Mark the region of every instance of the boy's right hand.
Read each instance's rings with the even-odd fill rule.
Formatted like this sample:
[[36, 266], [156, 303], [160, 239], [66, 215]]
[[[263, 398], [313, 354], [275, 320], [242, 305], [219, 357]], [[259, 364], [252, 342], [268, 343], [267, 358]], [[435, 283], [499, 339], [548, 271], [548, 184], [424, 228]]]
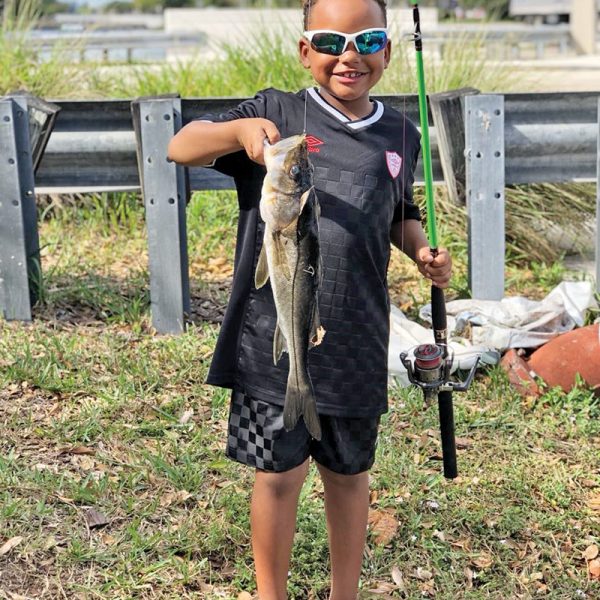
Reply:
[[246, 152], [250, 159], [260, 164], [264, 165], [264, 143], [266, 139], [270, 144], [274, 144], [281, 139], [280, 132], [272, 121], [262, 118], [245, 118], [235, 121], [238, 126], [237, 137], [239, 143]]

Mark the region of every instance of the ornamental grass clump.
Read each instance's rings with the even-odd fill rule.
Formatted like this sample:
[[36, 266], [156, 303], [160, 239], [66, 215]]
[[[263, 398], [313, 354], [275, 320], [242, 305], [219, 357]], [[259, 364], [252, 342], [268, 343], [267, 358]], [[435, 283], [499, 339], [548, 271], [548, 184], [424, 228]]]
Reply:
[[40, 0], [7, 0], [0, 24], [0, 96], [19, 90], [24, 90], [44, 99], [86, 97], [90, 95], [87, 82], [88, 76], [85, 71], [71, 62], [72, 53], [76, 50], [76, 44], [57, 43], [43, 58], [39, 56], [38, 51], [29, 34], [39, 21], [41, 4]]

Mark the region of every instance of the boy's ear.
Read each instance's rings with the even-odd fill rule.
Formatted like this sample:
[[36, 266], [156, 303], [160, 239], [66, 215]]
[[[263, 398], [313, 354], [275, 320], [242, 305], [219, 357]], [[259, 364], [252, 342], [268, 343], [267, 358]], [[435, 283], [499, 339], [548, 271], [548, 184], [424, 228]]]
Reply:
[[384, 68], [387, 68], [390, 62], [392, 45], [391, 40], [388, 40], [386, 47], [384, 50]]
[[301, 37], [298, 43], [299, 53], [299, 57], [302, 64], [305, 68], [310, 68], [310, 62], [309, 55], [310, 45], [308, 41], [305, 37]]

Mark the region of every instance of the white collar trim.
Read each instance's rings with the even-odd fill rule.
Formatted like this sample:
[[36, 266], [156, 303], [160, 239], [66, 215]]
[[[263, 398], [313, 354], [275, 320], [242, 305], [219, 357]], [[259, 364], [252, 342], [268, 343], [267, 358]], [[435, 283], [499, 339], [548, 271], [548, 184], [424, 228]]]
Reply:
[[375, 101], [376, 108], [371, 116], [355, 121], [351, 121], [348, 117], [325, 101], [315, 88], [311, 87], [306, 90], [311, 97], [311, 98], [327, 111], [343, 123], [347, 124], [351, 128], [356, 130], [371, 125], [380, 119], [384, 111], [384, 107], [382, 103], [376, 100]]

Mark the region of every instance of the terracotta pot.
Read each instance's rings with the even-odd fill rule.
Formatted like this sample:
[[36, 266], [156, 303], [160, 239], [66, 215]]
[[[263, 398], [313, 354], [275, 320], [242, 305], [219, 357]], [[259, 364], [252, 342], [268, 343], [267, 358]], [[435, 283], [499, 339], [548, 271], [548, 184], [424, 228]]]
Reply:
[[541, 392], [534, 378], [534, 374], [532, 374], [526, 361], [519, 355], [515, 349], [509, 349], [502, 358], [500, 364], [507, 373], [510, 382], [522, 396], [539, 396]]
[[600, 325], [596, 324], [562, 334], [545, 344], [533, 353], [527, 363], [528, 370], [533, 372], [544, 380], [549, 387], [561, 386], [564, 391], [569, 391], [574, 386], [577, 373], [582, 379], [600, 395]]

